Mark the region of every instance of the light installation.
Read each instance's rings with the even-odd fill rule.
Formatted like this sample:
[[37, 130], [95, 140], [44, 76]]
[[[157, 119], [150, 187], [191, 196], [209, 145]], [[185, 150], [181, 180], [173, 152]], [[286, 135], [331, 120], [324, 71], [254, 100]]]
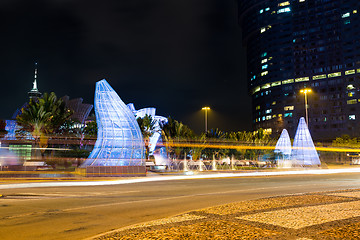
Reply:
[[155, 119], [153, 134], [149, 139], [149, 154], [154, 156], [156, 165], [169, 165], [169, 161], [168, 161], [166, 152], [165, 147], [158, 147], [158, 145], [161, 141], [161, 130], [160, 123], [167, 123], [168, 119], [165, 117], [156, 115], [156, 108], [151, 107], [142, 109], [136, 110], [133, 103], [126, 104], [135, 115], [137, 119], [138, 117], [143, 118], [147, 115], [151, 116], [154, 121]]
[[98, 127], [98, 136], [93, 150], [86, 161], [83, 163], [82, 167], [91, 166], [145, 166], [144, 153], [144, 141], [139, 127], [134, 115], [108, 83], [106, 80], [102, 80], [96, 83], [95, 98], [94, 102], [95, 106], [95, 111]]
[[320, 160], [312, 139], [308, 128], [304, 118], [302, 116], [299, 121], [298, 127], [295, 135], [292, 152], [291, 154], [291, 158], [297, 166], [312, 166], [321, 165]]
[[274, 152], [278, 155], [276, 159], [277, 159], [277, 161], [278, 167], [283, 168], [291, 167], [292, 166], [292, 162], [289, 160], [291, 153], [291, 143], [289, 135], [287, 130], [285, 129], [283, 129], [280, 137], [276, 144]]

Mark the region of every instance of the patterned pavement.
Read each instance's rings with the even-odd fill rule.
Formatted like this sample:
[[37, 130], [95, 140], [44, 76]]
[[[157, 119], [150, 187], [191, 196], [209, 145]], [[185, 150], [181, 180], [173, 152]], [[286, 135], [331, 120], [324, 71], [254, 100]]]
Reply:
[[339, 191], [315, 193], [300, 195], [291, 195], [233, 203], [190, 212], [176, 216], [136, 225], [116, 230], [93, 239], [108, 239], [229, 239], [284, 239], [307, 240], [346, 239], [360, 239], [360, 189]]

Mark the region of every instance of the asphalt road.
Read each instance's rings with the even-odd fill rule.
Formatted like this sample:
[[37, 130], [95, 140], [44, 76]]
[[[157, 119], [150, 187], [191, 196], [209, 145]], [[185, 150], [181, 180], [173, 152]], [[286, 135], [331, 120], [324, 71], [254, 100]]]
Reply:
[[309, 192], [323, 191], [356, 188], [360, 188], [360, 173], [343, 173], [342, 174], [320, 175], [303, 175], [260, 177], [247, 177], [164, 181], [104, 186], [27, 188], [19, 189], [4, 189], [0, 191], [5, 197], [0, 199], [0, 239], [82, 239], [125, 226], [179, 214], [187, 211], [244, 200], [248, 200], [266, 197]]

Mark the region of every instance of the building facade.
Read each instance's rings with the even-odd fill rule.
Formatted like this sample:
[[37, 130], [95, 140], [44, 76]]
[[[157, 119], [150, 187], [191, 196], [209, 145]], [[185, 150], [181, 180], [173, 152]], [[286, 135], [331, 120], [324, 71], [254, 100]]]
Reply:
[[300, 117], [305, 117], [305, 95], [300, 92], [303, 88], [311, 88], [311, 92], [307, 94], [309, 128], [314, 140], [330, 140], [342, 135], [347, 134], [353, 137], [360, 137], [360, 30], [360, 1], [354, 0], [239, 0], [239, 20], [243, 33], [243, 43], [246, 47], [247, 53], [248, 86], [252, 99], [253, 129], [262, 128], [279, 135], [285, 127], [293, 138]]

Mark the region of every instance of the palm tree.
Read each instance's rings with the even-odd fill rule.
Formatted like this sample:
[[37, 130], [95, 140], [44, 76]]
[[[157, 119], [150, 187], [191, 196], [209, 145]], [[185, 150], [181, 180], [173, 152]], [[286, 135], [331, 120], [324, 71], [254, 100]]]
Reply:
[[146, 152], [145, 154], [147, 160], [149, 156], [149, 140], [151, 136], [155, 133], [155, 128], [156, 120], [153, 119], [151, 115], [146, 114], [143, 118], [138, 117], [137, 120], [139, 126], [143, 136], [145, 145]]
[[30, 132], [35, 140], [35, 144], [40, 143], [40, 147], [46, 148], [47, 144], [48, 134], [57, 132], [60, 126], [72, 115], [72, 111], [66, 108], [65, 104], [62, 100], [57, 98], [54, 92], [49, 93], [44, 93], [43, 97], [36, 100], [31, 99], [29, 103], [25, 107], [21, 109], [21, 113], [16, 117], [17, 123], [22, 127], [21, 132]]
[[194, 134], [192, 130], [186, 125], [179, 121], [175, 120], [170, 117], [168, 117], [168, 119], [167, 123], [163, 124], [161, 122], [160, 126], [162, 130], [162, 136], [163, 140], [166, 144], [164, 145], [167, 147], [167, 151], [170, 156], [171, 154], [174, 159], [180, 158], [182, 152], [185, 156], [188, 149], [180, 145], [183, 143], [193, 138]]

